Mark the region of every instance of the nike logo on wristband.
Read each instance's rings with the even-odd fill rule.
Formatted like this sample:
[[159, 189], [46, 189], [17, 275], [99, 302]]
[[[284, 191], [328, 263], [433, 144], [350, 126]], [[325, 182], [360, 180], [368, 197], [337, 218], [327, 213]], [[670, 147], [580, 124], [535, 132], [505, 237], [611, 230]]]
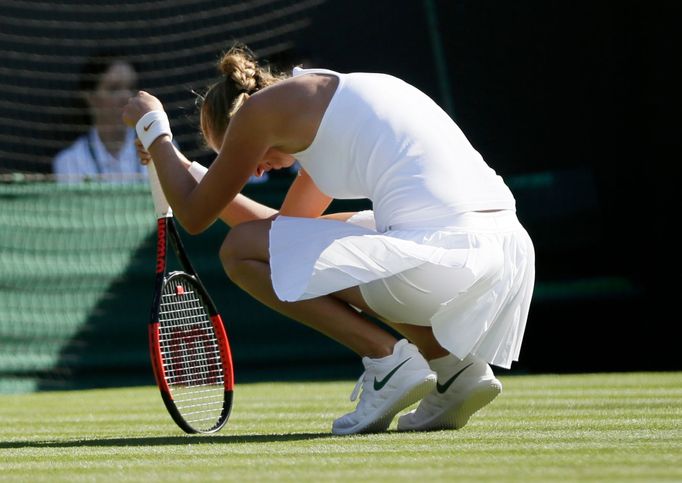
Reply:
[[154, 124], [155, 121], [156, 123], [156, 120], [151, 121], [148, 125], [143, 127], [143, 129], [146, 133], [148, 131], [150, 127]]
[[438, 393], [442, 394], [445, 393], [450, 386], [459, 375], [472, 365], [474, 364], [470, 362], [470, 364], [466, 366], [449, 379], [442, 385], [438, 382], [436, 386]]
[[374, 384], [373, 386], [375, 391], [378, 391], [382, 389], [393, 375], [397, 372], [400, 367], [409, 361], [411, 357], [405, 360], [398, 365], [392, 370], [383, 378], [381, 380], [377, 380], [375, 376], [374, 380]]

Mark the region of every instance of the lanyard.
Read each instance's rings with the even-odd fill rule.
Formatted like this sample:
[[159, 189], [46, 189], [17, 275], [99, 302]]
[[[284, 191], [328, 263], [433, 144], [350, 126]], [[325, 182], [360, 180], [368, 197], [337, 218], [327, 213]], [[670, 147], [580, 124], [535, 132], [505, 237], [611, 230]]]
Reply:
[[91, 158], [94, 163], [96, 168], [97, 174], [103, 174], [104, 170], [103, 164], [98, 157], [94, 144], [94, 140], [93, 138], [95, 134], [95, 130], [93, 129], [88, 133], [87, 140], [87, 145]]
[[[105, 171], [105, 162], [97, 156], [97, 151], [95, 148], [95, 128], [89, 131], [87, 138], [87, 147], [90, 155], [95, 165], [96, 170], [98, 175], [102, 175]], [[142, 165], [139, 163], [135, 163], [135, 173], [142, 173]]]

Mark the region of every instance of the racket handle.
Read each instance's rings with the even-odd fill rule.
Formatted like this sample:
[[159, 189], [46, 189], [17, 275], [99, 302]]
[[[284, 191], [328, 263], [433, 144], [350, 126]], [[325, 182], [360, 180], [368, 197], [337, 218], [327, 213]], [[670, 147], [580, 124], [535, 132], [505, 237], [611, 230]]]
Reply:
[[149, 175], [149, 180], [151, 191], [156, 213], [158, 218], [167, 217], [172, 216], [172, 210], [164, 194], [153, 162], [149, 162], [147, 166]]

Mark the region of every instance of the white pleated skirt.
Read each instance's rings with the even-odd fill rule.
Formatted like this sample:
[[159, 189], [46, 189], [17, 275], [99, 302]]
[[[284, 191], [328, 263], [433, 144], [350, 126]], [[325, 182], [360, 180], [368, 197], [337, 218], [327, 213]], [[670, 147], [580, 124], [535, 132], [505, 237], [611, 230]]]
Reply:
[[376, 231], [372, 211], [364, 211], [353, 216], [348, 222], [279, 216], [273, 223], [270, 233], [270, 260], [273, 288], [281, 301], [298, 301], [325, 295], [357, 285], [370, 308], [385, 319], [394, 322], [431, 326], [437, 341], [459, 359], [473, 353], [491, 364], [506, 368], [518, 359], [534, 285], [535, 271], [534, 249], [530, 238], [513, 211], [469, 212], [458, 215], [444, 227], [430, 228], [402, 225], [381, 233]]

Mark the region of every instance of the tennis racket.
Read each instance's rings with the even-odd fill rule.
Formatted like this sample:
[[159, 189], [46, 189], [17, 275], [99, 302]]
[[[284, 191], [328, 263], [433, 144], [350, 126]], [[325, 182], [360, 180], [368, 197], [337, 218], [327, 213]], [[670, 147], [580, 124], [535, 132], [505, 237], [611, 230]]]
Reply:
[[[149, 329], [149, 337], [152, 366], [157, 384], [166, 407], [176, 424], [187, 433], [212, 433], [221, 429], [228, 420], [232, 405], [234, 379], [231, 352], [222, 319], [191, 264], [183, 246], [173, 219], [173, 213], [162, 191], [155, 168], [150, 161], [148, 165], [150, 184], [156, 212], [158, 229], [155, 284]], [[167, 271], [167, 249], [169, 241], [184, 271]]]

